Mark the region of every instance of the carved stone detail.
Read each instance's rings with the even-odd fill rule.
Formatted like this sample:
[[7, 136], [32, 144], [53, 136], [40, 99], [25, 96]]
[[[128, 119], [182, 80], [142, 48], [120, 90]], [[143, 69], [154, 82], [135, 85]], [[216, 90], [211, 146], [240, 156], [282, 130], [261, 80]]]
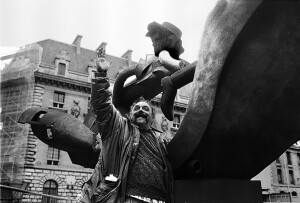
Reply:
[[65, 50], [60, 50], [56, 56], [55, 58], [60, 60], [64, 60], [70, 62], [70, 57], [68, 56], [68, 52]]
[[74, 103], [71, 109], [71, 114], [77, 118], [78, 118], [79, 114], [80, 116], [81, 109], [79, 105], [79, 101], [73, 100], [73, 104]]

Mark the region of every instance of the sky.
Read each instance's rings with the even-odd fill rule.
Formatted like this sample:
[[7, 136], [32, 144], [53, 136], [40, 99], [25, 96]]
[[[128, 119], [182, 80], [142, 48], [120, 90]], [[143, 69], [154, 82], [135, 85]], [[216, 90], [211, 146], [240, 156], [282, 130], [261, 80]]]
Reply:
[[132, 57], [135, 62], [141, 58], [145, 59], [146, 54], [152, 54], [153, 50], [150, 38], [145, 37], [147, 30], [147, 25], [154, 21], [161, 23], [167, 21], [172, 23], [182, 30], [182, 40], [185, 51], [180, 57], [190, 62], [197, 60], [201, 38], [205, 21], [208, 14], [213, 8], [218, 0], [203, 0], [199, 1], [193, 0], [0, 0], [0, 55], [11, 51], [17, 47], [47, 39], [51, 39], [70, 44], [72, 43], [77, 35], [82, 35], [81, 47], [92, 50], [95, 50], [103, 42], [107, 42], [106, 53], [108, 54], [119, 57], [129, 49], [133, 50]]

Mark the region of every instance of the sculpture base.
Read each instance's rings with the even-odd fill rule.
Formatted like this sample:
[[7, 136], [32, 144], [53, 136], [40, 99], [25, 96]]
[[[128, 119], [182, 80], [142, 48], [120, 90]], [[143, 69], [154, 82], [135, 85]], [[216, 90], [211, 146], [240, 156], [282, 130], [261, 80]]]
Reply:
[[202, 180], [176, 180], [174, 185], [175, 203], [184, 203], [182, 202], [191, 203], [196, 203], [200, 202], [211, 203], [216, 203], [220, 202], [225, 203], [256, 203], [263, 202], [262, 195], [261, 185], [260, 181], [238, 180], [216, 180], [208, 179]]

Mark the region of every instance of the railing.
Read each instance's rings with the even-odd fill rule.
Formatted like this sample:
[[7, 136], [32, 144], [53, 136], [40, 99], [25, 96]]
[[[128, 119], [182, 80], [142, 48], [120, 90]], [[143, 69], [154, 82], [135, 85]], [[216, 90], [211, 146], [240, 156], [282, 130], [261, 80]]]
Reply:
[[[30, 191], [22, 189], [12, 187], [0, 184], [0, 188], [6, 189], [29, 194], [38, 195], [43, 197], [47, 197], [52, 198], [58, 200], [66, 200], [67, 202], [68, 203], [75, 202], [78, 200], [68, 197], [61, 197], [53, 195], [50, 195], [42, 193]], [[1, 199], [0, 202], [14, 203], [25, 202], [21, 200], [23, 199], [18, 199], [14, 200], [10, 199]]]

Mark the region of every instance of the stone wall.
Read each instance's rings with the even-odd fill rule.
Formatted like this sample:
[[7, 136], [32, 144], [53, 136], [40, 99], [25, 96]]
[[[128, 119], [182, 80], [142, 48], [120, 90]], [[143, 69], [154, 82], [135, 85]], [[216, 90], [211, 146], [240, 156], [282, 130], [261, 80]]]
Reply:
[[[91, 170], [82, 171], [62, 170], [52, 170], [40, 168], [24, 168], [24, 181], [29, 183], [27, 190], [40, 193], [43, 193], [43, 186], [47, 180], [53, 180], [57, 183], [58, 187], [58, 196], [61, 197], [76, 199], [77, 195], [80, 194], [82, 186], [89, 178], [91, 175]], [[28, 194], [24, 194], [22, 198], [22, 202], [41, 202], [43, 197], [36, 195]], [[60, 202], [66, 202], [68, 201], [62, 200], [57, 201]]]

